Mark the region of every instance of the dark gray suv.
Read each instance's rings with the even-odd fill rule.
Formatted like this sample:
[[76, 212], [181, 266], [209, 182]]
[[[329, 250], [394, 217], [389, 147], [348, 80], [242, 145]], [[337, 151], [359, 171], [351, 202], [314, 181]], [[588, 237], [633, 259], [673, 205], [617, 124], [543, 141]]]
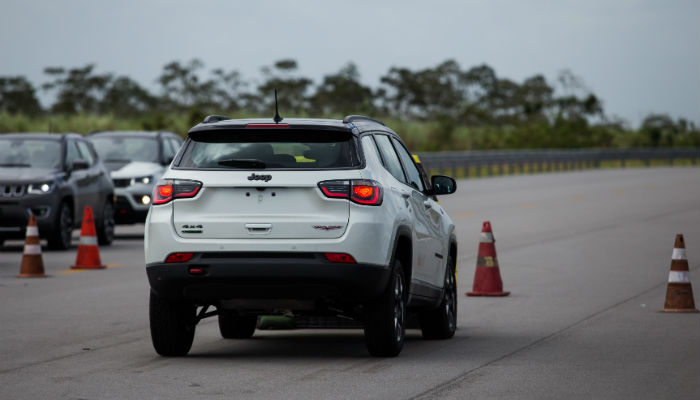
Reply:
[[30, 133], [26, 134], [0, 134], [0, 245], [7, 239], [20, 239], [24, 237], [30, 211], [35, 215], [41, 237], [47, 239], [49, 247], [55, 249], [66, 249], [70, 247], [73, 229], [81, 227], [84, 206], [89, 205], [93, 208], [99, 244], [106, 245], [112, 242], [114, 234], [114, 189], [108, 171], [99, 159], [91, 143], [78, 134], [61, 134]]

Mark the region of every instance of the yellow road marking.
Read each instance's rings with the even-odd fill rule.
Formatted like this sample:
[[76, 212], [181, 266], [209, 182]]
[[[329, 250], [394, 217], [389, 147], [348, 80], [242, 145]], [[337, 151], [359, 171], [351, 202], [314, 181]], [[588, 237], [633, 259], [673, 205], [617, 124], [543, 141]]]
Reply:
[[73, 270], [72, 269], [70, 270], [63, 270], [58, 272], [58, 273], [63, 275], [79, 273], [80, 272], [85, 270], [81, 270], [77, 269]]
[[[85, 271], [89, 271], [92, 269], [87, 268], [85, 269], [72, 269], [59, 271], [58, 274], [64, 275], [73, 274]], [[123, 265], [119, 263], [113, 263], [111, 264], [105, 264], [106, 268], [112, 268], [117, 267]]]
[[476, 214], [475, 212], [467, 211], [465, 212], [463, 212], [456, 214], [456, 217], [468, 217], [475, 216]]
[[532, 208], [536, 207], [536, 203], [532, 202], [521, 203], [521, 208]]

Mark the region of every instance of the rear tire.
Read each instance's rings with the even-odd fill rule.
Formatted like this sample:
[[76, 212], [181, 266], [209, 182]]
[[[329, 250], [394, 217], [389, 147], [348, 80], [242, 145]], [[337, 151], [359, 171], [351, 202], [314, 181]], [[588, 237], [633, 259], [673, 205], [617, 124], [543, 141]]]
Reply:
[[72, 209], [69, 203], [65, 201], [60, 203], [54, 224], [54, 228], [48, 237], [48, 246], [50, 249], [61, 250], [65, 250], [69, 248], [72, 240], [73, 224], [73, 214]]
[[442, 300], [437, 308], [422, 311], [420, 315], [420, 324], [423, 338], [433, 340], [442, 340], [452, 338], [456, 330], [457, 316], [457, 292], [453, 259], [450, 256], [447, 261], [447, 266], [445, 274], [445, 280]]
[[258, 317], [255, 315], [240, 315], [237, 311], [229, 310], [219, 309], [218, 316], [219, 329], [222, 337], [226, 339], [243, 339], [250, 338], [254, 334], [257, 324]]
[[151, 290], [150, 295], [149, 313], [151, 336], [153, 345], [156, 352], [162, 356], [170, 356], [174, 357], [186, 355], [189, 351], [193, 342], [195, 330], [195, 305], [186, 303], [168, 300], [157, 295]]
[[375, 302], [368, 305], [364, 333], [368, 351], [372, 356], [383, 357], [396, 357], [401, 351], [404, 343], [405, 333], [406, 309], [406, 293], [404, 277], [402, 266], [399, 260], [395, 260], [392, 269], [391, 277], [384, 294]]
[[103, 207], [102, 217], [98, 226], [98, 245], [110, 245], [114, 238], [114, 229], [115, 225], [114, 214], [114, 209], [110, 201], [106, 201]]

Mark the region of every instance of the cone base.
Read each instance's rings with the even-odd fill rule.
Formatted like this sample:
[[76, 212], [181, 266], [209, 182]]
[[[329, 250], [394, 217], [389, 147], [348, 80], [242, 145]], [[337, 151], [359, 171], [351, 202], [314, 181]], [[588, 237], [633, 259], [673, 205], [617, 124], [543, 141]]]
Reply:
[[473, 297], [504, 297], [509, 295], [511, 293], [508, 291], [504, 292], [468, 292], [467, 291], [466, 296]]
[[106, 267], [105, 265], [87, 266], [82, 266], [74, 265], [69, 268], [73, 269], [77, 269], [81, 270], [88, 269], [106, 269]]
[[44, 278], [49, 277], [49, 275], [43, 274], [19, 274], [18, 276], [17, 274], [17, 278]]
[[664, 309], [659, 311], [661, 313], [699, 313], [700, 311], [696, 309]]

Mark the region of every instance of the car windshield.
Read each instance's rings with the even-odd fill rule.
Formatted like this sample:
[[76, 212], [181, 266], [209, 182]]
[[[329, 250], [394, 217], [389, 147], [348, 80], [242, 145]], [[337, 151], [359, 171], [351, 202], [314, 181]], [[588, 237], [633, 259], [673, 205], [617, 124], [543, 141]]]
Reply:
[[61, 164], [61, 143], [57, 140], [14, 138], [8, 139], [0, 138], [0, 167], [5, 168], [59, 168]]
[[322, 132], [287, 132], [281, 134], [257, 132], [253, 133], [233, 132], [229, 135], [217, 132], [210, 134], [199, 134], [188, 148], [179, 166], [187, 168], [257, 169], [323, 169], [350, 168], [359, 165], [351, 134]]
[[123, 161], [128, 162], [133, 161], [158, 162], [158, 148], [155, 138], [128, 136], [113, 136], [111, 137], [91, 137], [90, 139], [100, 157], [106, 162], [110, 162]]

